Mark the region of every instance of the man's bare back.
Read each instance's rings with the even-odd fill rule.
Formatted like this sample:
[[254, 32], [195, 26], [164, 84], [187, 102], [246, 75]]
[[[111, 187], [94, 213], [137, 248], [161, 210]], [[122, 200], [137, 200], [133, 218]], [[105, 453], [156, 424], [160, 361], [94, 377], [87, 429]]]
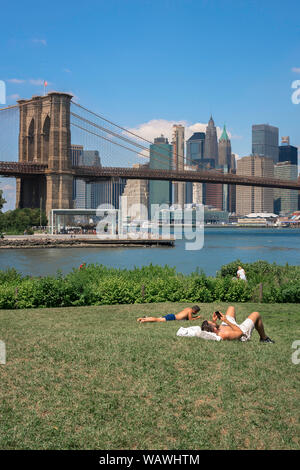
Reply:
[[195, 316], [200, 310], [201, 309], [197, 306], [192, 306], [194, 307], [187, 307], [178, 313], [176, 314], [169, 314], [162, 317], [150, 317], [138, 318], [137, 321], [141, 323], [148, 322], [162, 322], [174, 320], [196, 320], [202, 318], [200, 315]]

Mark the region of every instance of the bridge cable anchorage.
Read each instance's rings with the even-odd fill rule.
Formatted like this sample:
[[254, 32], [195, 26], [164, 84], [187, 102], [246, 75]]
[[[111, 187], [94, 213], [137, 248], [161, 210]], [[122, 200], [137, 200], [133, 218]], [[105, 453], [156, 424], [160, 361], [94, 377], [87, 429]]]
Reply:
[[[93, 111], [92, 111], [85, 107], [71, 100], [71, 103], [76, 106], [93, 115], [100, 119], [117, 128], [139, 139], [152, 145], [155, 145], [153, 141], [147, 139], [121, 126], [107, 119], [101, 115]], [[164, 155], [154, 151], [152, 152], [155, 153], [161, 156], [166, 160], [169, 162], [170, 160], [164, 153]], [[187, 164], [188, 163], [192, 163], [193, 161], [192, 159], [188, 160], [186, 159]], [[180, 158], [182, 158], [181, 154], [176, 153], [175, 155]], [[136, 145], [137, 146], [135, 142], [133, 141], [132, 140], [132, 145]], [[143, 147], [148, 151], [150, 150], [146, 147]], [[80, 119], [85, 120], [85, 117]]]

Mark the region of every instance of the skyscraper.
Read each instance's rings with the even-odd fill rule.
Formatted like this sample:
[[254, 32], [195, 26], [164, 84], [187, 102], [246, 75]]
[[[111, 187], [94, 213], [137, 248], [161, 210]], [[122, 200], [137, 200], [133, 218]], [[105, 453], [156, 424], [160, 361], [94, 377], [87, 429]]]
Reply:
[[205, 132], [196, 132], [187, 140], [186, 145], [186, 161], [187, 165], [192, 165], [196, 164], [196, 165], [200, 166], [200, 163], [203, 161], [204, 157], [205, 136]]
[[[186, 142], [186, 161], [187, 165], [186, 170], [190, 167], [194, 170], [200, 169], [204, 169], [204, 156], [205, 136], [205, 132], [195, 132]], [[194, 192], [194, 183], [190, 182], [185, 183], [186, 187], [185, 202], [190, 203], [196, 202], [194, 200], [195, 198], [198, 202], [201, 198], [201, 204], [202, 202], [202, 193], [200, 198], [199, 192], [203, 190], [202, 184], [198, 185], [196, 190]], [[194, 194], [197, 195], [194, 199]]]
[[[284, 215], [296, 211], [298, 208], [298, 195], [297, 191], [286, 189], [274, 188], [274, 211], [275, 213]], [[287, 160], [276, 164], [274, 168], [274, 176], [281, 179], [288, 180], [297, 180], [298, 172], [298, 167]]]
[[222, 167], [227, 167], [228, 171], [231, 167], [232, 159], [231, 145], [231, 142], [229, 138], [226, 130], [226, 126], [224, 125], [222, 134], [219, 140], [218, 149], [218, 165]]
[[[172, 145], [169, 144], [168, 139], [161, 135], [162, 136], [154, 139], [154, 144], [150, 144], [150, 162], [149, 167], [152, 169], [172, 170]], [[166, 204], [171, 205], [172, 201], [172, 183], [168, 181], [150, 180], [149, 183], [149, 208], [151, 211], [151, 204]]]
[[[173, 154], [173, 169], [177, 171], [184, 171], [184, 126], [180, 125], [173, 125], [173, 134], [172, 138]], [[174, 197], [173, 202], [183, 207], [185, 203], [185, 183], [181, 182], [173, 182], [174, 193]]]
[[[223, 197], [223, 185], [219, 184], [205, 183], [204, 186], [204, 204], [208, 206], [211, 206], [220, 210], [223, 210], [223, 204], [224, 206]], [[223, 172], [222, 168], [214, 170], [218, 172]]]
[[[236, 185], [236, 212], [240, 215], [246, 215], [252, 213], [261, 213], [263, 212], [272, 213], [274, 209], [273, 206], [273, 188], [246, 186], [240, 186]], [[247, 156], [237, 160], [237, 168], [236, 172], [238, 175], [249, 176], [253, 176], [274, 178], [274, 166], [273, 161], [269, 158], [253, 155], [251, 156]]]
[[204, 158], [207, 159], [211, 159], [213, 160], [215, 164], [214, 163], [215, 168], [218, 164], [218, 148], [217, 133], [214, 121], [212, 117], [213, 116], [211, 116], [206, 129], [205, 141], [204, 152]]
[[[224, 123], [223, 131], [220, 138], [218, 146], [219, 158], [218, 167], [222, 168], [224, 172], [229, 172], [231, 168], [232, 162], [231, 142], [227, 133], [225, 124]], [[230, 206], [229, 202], [230, 198], [229, 197], [229, 185], [223, 185], [223, 209], [228, 211]]]
[[[291, 163], [293, 165], [298, 165], [298, 151], [297, 147], [295, 147], [289, 144], [289, 138], [282, 138], [282, 145], [279, 146], [279, 162], [283, 162], [287, 161]], [[283, 139], [288, 139], [285, 144]]]
[[278, 162], [279, 156], [278, 142], [279, 138], [279, 130], [277, 127], [271, 126], [267, 124], [262, 124], [258, 125], [252, 125], [252, 154], [271, 159], [275, 165]]
[[94, 183], [90, 183], [91, 189], [91, 208], [96, 208], [101, 205], [112, 205], [115, 209], [119, 209], [119, 199], [123, 192], [127, 182], [127, 180], [123, 178], [119, 178], [118, 180], [114, 181], [115, 180], [107, 181], [102, 181]]
[[[88, 183], [82, 179], [74, 178], [73, 187], [73, 203], [75, 208], [80, 208], [85, 209], [93, 207], [92, 202], [92, 197], [93, 187], [100, 183]], [[100, 162], [99, 152], [96, 150], [83, 150], [83, 146], [77, 145], [71, 145], [71, 152], [72, 166], [101, 166], [101, 160]]]
[[[193, 199], [193, 187], [195, 183], [191, 182], [186, 182], [185, 185], [185, 204], [190, 204], [194, 202]], [[198, 165], [185, 165], [184, 168], [185, 171], [197, 171], [198, 169]], [[201, 188], [202, 186], [200, 182]]]
[[[217, 168], [218, 166], [218, 146], [217, 133], [214, 121], [211, 115], [206, 130], [205, 140], [204, 159], [205, 162], [209, 162], [209, 165], [204, 165], [202, 169]], [[221, 184], [214, 184], [206, 183], [203, 188], [204, 196], [204, 201], [205, 205], [212, 206], [216, 208], [222, 209], [223, 205], [222, 186]]]

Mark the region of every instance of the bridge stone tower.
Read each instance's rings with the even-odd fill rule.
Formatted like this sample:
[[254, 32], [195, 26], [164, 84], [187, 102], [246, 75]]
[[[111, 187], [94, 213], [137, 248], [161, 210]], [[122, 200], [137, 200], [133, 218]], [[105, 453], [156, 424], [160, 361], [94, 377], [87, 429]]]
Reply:
[[73, 177], [71, 157], [70, 107], [72, 95], [58, 92], [52, 92], [44, 96], [34, 96], [28, 100], [19, 100], [20, 119], [19, 138], [19, 162], [45, 164], [47, 168], [44, 175], [31, 178], [17, 178], [16, 207], [20, 208], [27, 207], [42, 207], [48, 217], [52, 208], [72, 208], [72, 193]]

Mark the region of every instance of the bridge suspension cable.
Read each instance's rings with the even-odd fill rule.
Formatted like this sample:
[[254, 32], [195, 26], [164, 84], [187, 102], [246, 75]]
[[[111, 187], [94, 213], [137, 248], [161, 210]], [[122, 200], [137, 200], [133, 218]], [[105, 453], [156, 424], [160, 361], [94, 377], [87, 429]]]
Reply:
[[89, 130], [82, 127], [77, 124], [73, 123], [70, 124], [80, 129], [89, 133], [90, 134], [101, 138], [120, 147], [132, 152], [141, 156], [141, 157], [148, 158], [148, 157], [140, 153], [139, 153], [135, 150], [116, 142], [108, 138]]
[[[72, 101], [72, 104], [98, 118], [104, 121], [110, 125], [115, 127], [123, 132], [131, 135], [134, 137], [151, 145], [156, 145], [156, 149], [159, 145], [154, 143], [154, 142], [143, 137], [109, 120], [100, 114], [96, 113], [81, 105]], [[144, 146], [133, 140], [125, 137], [102, 126], [100, 126], [95, 123], [76, 114], [71, 112], [73, 116], [87, 122], [87, 123], [113, 135], [117, 138], [125, 140], [133, 146], [138, 147], [142, 149], [146, 152], [150, 152], [149, 147]], [[160, 160], [170, 164], [170, 158], [164, 153], [158, 152], [157, 150], [151, 149], [152, 159], [158, 161]], [[175, 152], [175, 156], [180, 159], [184, 157], [183, 156]], [[151, 155], [143, 155], [139, 153], [139, 155], [145, 157], [149, 159]], [[191, 163], [194, 161], [186, 159], [186, 163]], [[153, 154], [159, 156], [159, 159], [153, 157]], [[174, 155], [174, 152], [172, 152], [171, 161]], [[103, 137], [99, 135], [100, 139]], [[112, 143], [116, 143], [113, 140]]]
[[[75, 118], [70, 124], [87, 133], [97, 137], [127, 150], [143, 158], [150, 159], [150, 149], [134, 140], [112, 130], [105, 126], [97, 124], [97, 123], [78, 114], [71, 111], [71, 117]], [[155, 146], [156, 147], [151, 149], [151, 161], [156, 161], [160, 163], [164, 163], [165, 169], [170, 169], [171, 164], [174, 153], [169, 156], [168, 157], [167, 152], [163, 153], [159, 152], [159, 144], [156, 144], [132, 132], [121, 126], [112, 122], [98, 114], [93, 112], [82, 106], [72, 102], [75, 105], [111, 125], [141, 140]], [[130, 148], [113, 140], [108, 138], [107, 134], [108, 134], [127, 143], [134, 148]], [[107, 135], [105, 136], [83, 127], [83, 124], [94, 127]], [[75, 120], [79, 120], [81, 125], [73, 121]]]
[[[77, 119], [102, 131], [130, 144], [131, 145], [139, 148], [146, 152], [150, 152], [150, 149], [142, 145], [135, 142], [131, 139], [129, 139], [114, 132], [109, 129], [99, 125], [78, 115], [78, 114], [71, 112], [71, 115]], [[79, 125], [71, 121], [71, 125], [72, 125], [82, 130], [116, 145], [134, 153], [144, 158], [150, 159], [150, 156], [142, 153], [136, 149], [130, 148], [119, 143], [114, 140], [110, 139], [106, 136], [101, 135]], [[168, 158], [166, 154], [163, 154], [154, 150], [151, 152], [161, 158], [153, 158], [158, 161], [164, 161], [170, 164], [170, 158]]]

